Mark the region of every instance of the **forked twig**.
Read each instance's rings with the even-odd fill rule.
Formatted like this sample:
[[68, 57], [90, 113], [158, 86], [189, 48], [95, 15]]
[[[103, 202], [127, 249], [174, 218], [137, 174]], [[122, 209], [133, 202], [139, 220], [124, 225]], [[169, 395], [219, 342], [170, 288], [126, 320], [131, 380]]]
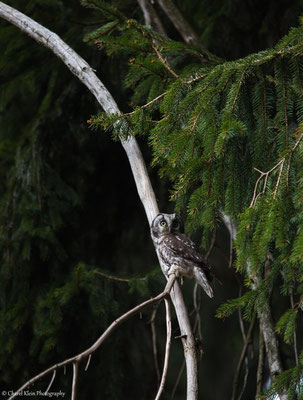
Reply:
[[[264, 195], [266, 188], [269, 175], [272, 172], [279, 167], [279, 172], [274, 191], [273, 198], [275, 198], [277, 194], [284, 166], [285, 160], [286, 162], [286, 157], [283, 157], [276, 165], [269, 170], [265, 172], [262, 171], [256, 168], [253, 169], [256, 170], [260, 174], [255, 184], [252, 200], [250, 204], [250, 208], [255, 206], [257, 201], [258, 197]], [[298, 139], [290, 150], [289, 163], [288, 161], [287, 172], [287, 184], [288, 182], [288, 173], [289, 175], [291, 157], [293, 153], [296, 149], [300, 143], [303, 137], [303, 133], [302, 132], [298, 138]], [[262, 191], [257, 194], [258, 185], [262, 178], [264, 178], [264, 181]]]
[[[256, 168], [253, 169], [260, 173], [260, 175], [257, 180], [254, 189], [253, 197], [251, 202], [250, 204], [250, 208], [255, 206], [257, 200], [259, 196], [264, 195], [266, 189], [268, 178], [271, 172], [273, 172], [276, 168], [280, 167], [279, 173], [274, 192], [274, 199], [276, 196], [277, 192], [280, 181], [283, 168], [285, 160], [285, 156], [272, 168], [268, 171], [264, 172]], [[257, 194], [258, 185], [262, 178], [264, 178], [263, 187], [262, 191]]]

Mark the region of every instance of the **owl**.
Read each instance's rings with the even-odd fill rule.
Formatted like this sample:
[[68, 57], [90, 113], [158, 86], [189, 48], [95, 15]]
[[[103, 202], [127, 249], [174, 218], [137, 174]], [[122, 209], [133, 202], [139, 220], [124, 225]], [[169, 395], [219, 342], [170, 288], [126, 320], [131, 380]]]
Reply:
[[177, 214], [167, 214], [161, 213], [156, 216], [152, 222], [151, 227], [151, 235], [160, 263], [163, 273], [167, 276], [172, 265], [177, 265], [180, 269], [180, 275], [187, 277], [194, 278], [202, 287], [209, 297], [213, 297], [213, 291], [210, 285], [212, 280], [212, 276], [209, 265], [203, 256], [198, 251], [195, 244], [184, 234], [182, 233], [182, 222], [181, 217]]

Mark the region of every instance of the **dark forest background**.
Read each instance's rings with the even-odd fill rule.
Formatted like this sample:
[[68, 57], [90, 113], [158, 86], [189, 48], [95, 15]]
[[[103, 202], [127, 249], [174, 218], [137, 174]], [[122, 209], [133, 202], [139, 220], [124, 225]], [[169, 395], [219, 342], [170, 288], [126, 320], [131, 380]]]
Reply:
[[[150, 238], [148, 222], [138, 196], [128, 162], [120, 143], [113, 140], [110, 133], [91, 129], [87, 121], [100, 111], [94, 98], [52, 53], [21, 33], [18, 29], [0, 20], [0, 340], [0, 388], [7, 391], [16, 389], [29, 378], [47, 367], [87, 348], [112, 321], [133, 306], [160, 292], [165, 284]], [[299, 25], [303, 9], [301, 0], [228, 0], [174, 1], [208, 50], [225, 60], [233, 60], [273, 46], [293, 27]], [[80, 372], [79, 399], [152, 399], [156, 392], [157, 379], [152, 348], [151, 319], [152, 310], [148, 310], [139, 317], [135, 317], [114, 333], [93, 357], [88, 372]], [[229, 264], [230, 242], [228, 233], [221, 223], [210, 259], [218, 279], [214, 285], [215, 297], [212, 301], [202, 294], [200, 311], [203, 355], [200, 362], [200, 398], [218, 400], [230, 398], [233, 380], [243, 344], [238, 315], [223, 320], [215, 317], [217, 307], [228, 299], [237, 297], [242, 289], [241, 278]], [[105, 52], [82, 40], [86, 34], [105, 22], [103, 14], [84, 7], [76, 0], [26, 0], [5, 2], [16, 8], [59, 35], [92, 66], [124, 112], [130, 111], [130, 89], [123, 85], [129, 57], [108, 57]], [[163, 212], [174, 212], [174, 203], [169, 201], [171, 185], [156, 168], [149, 167], [152, 155], [146, 139], [141, 137], [139, 142], [145, 158], [160, 207]], [[180, 340], [174, 338], [167, 385], [164, 397], [169, 400], [183, 362], [183, 352]], [[250, 372], [243, 399], [253, 399], [255, 395], [255, 372], [257, 368], [257, 335], [254, 336], [249, 353]], [[162, 366], [165, 337], [165, 315], [162, 304], [157, 311], [156, 319], [158, 358]], [[112, 1], [126, 15], [144, 24], [142, 11], [135, 0]], [[70, 392], [71, 370], [67, 368], [66, 374], [57, 374], [52, 390]], [[160, 7], [155, 5], [169, 36], [175, 40], [182, 40]], [[193, 282], [185, 281], [183, 288], [189, 311], [193, 309]], [[287, 369], [292, 366], [292, 348], [281, 342], [283, 363]], [[186, 384], [182, 377], [175, 394], [175, 400], [184, 398]], [[283, 307], [286, 300], [273, 293], [278, 309]], [[34, 387], [45, 390], [48, 383], [43, 381]], [[200, 244], [199, 230], [191, 235]], [[173, 336], [179, 336], [175, 320]]]

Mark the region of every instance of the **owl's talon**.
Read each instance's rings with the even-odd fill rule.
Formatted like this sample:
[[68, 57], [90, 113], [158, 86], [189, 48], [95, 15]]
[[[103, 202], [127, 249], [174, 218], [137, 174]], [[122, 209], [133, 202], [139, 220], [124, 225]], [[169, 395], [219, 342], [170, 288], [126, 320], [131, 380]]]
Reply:
[[167, 274], [169, 276], [173, 274], [178, 278], [180, 275], [180, 267], [178, 265], [174, 264], [172, 265], [171, 266]]

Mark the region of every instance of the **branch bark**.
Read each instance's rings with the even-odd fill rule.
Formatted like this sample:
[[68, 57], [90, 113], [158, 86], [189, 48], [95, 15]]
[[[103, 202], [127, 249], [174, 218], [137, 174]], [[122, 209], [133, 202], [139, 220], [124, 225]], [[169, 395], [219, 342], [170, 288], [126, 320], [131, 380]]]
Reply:
[[[115, 101], [109, 92], [86, 61], [67, 45], [58, 35], [44, 27], [22, 13], [0, 1], [0, 17], [15, 25], [25, 33], [41, 44], [53, 51], [65, 64], [70, 70], [89, 90], [95, 97], [106, 113], [121, 113]], [[171, 296], [174, 305], [181, 333], [185, 359], [187, 370], [187, 400], [196, 400], [198, 395], [197, 364], [195, 346], [195, 342], [183, 296], [177, 281], [175, 281]], [[123, 147], [127, 155], [134, 178], [139, 196], [145, 210], [149, 224], [159, 212], [157, 202], [140, 149], [136, 140], [132, 135], [127, 139], [120, 138]]]
[[198, 46], [202, 49], [202, 46], [197, 35], [189, 24], [184, 18], [177, 7], [174, 4], [172, 0], [157, 0], [160, 6], [171, 21], [186, 43]]
[[150, 25], [154, 30], [160, 33], [164, 36], [167, 36], [166, 32], [161, 21], [156, 12], [153, 6], [150, 1], [151, 0], [137, 0], [138, 3], [143, 13], [145, 22], [146, 25]]
[[172, 330], [171, 325], [171, 316], [169, 300], [164, 298], [166, 310], [166, 317], [167, 337], [166, 342], [165, 355], [163, 369], [161, 381], [159, 387], [155, 400], [159, 400], [163, 391], [165, 385], [168, 368], [169, 357], [170, 353], [171, 339]]

